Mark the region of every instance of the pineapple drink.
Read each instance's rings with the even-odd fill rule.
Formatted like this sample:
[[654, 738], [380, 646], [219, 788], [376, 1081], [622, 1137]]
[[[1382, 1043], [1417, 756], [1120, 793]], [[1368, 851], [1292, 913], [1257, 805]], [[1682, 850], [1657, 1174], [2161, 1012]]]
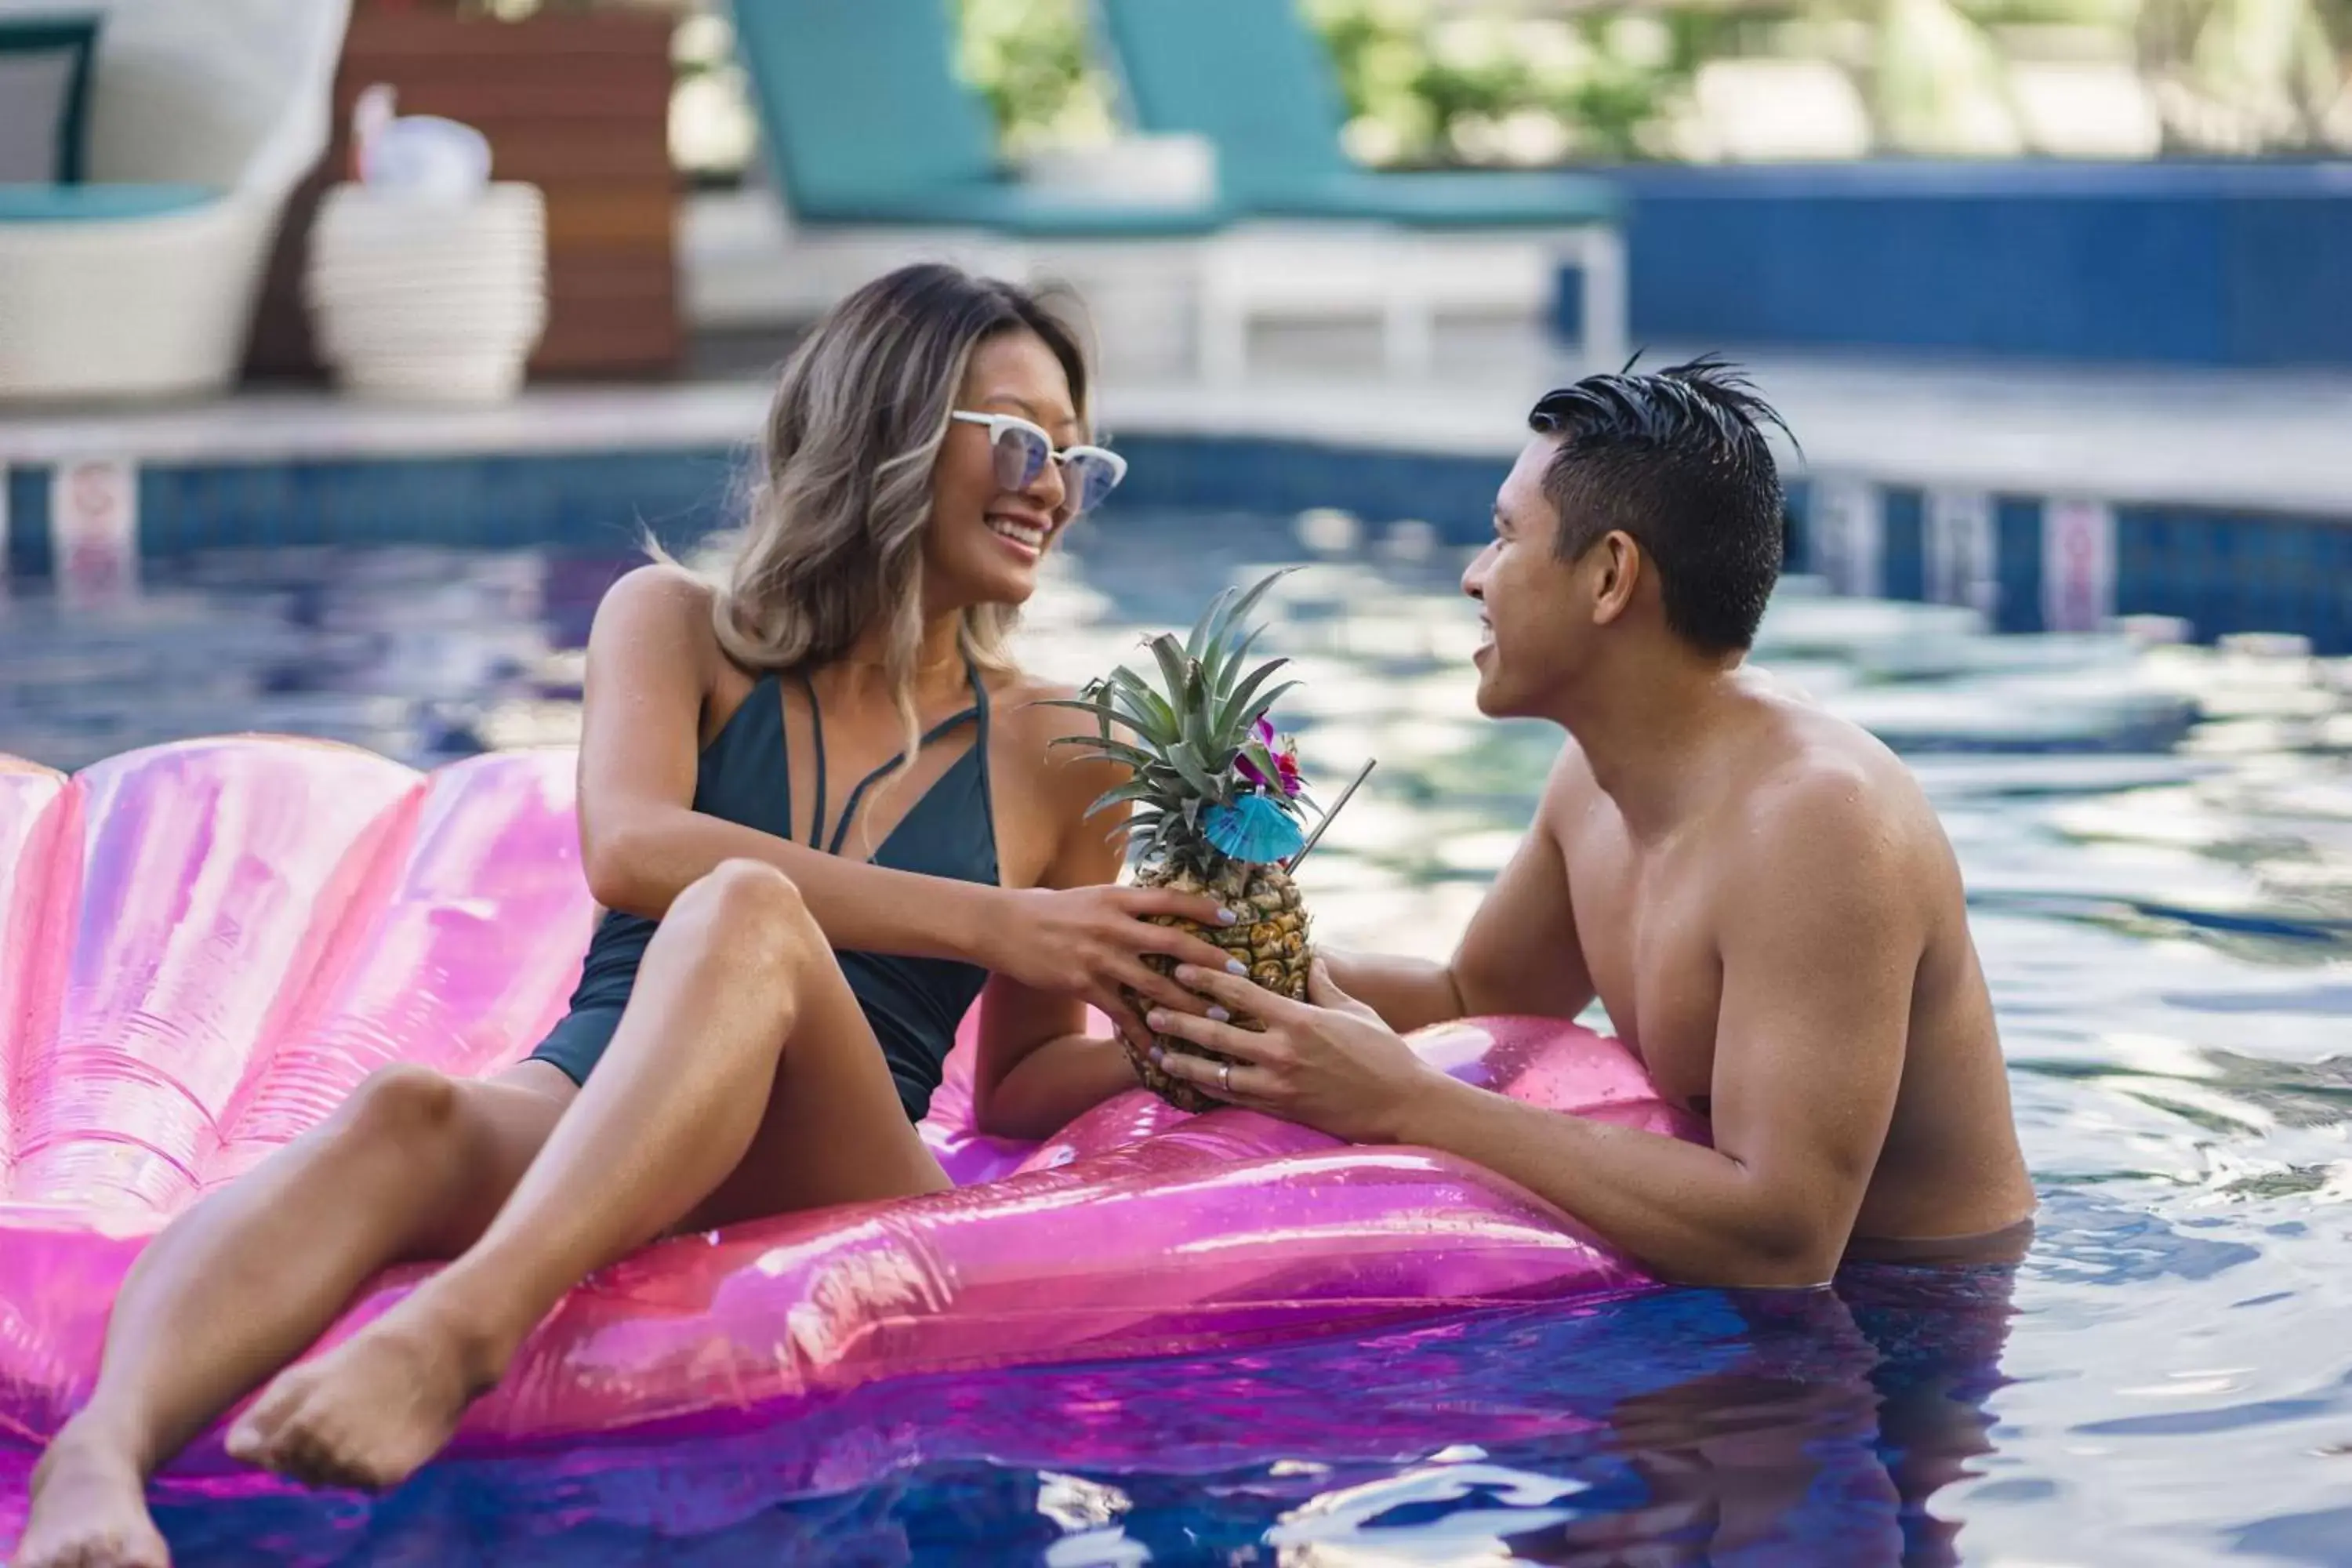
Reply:
[[[1150, 639], [1157, 682], [1123, 666], [1087, 685], [1080, 699], [1061, 703], [1093, 714], [1098, 733], [1057, 741], [1109, 758], [1131, 769], [1132, 779], [1100, 796], [1091, 812], [1126, 802], [1134, 809], [1124, 825], [1139, 885], [1213, 896], [1241, 917], [1233, 926], [1204, 927], [1171, 915], [1150, 918], [1191, 928], [1239, 961], [1257, 984], [1296, 1000], [1306, 997], [1308, 968], [1307, 915], [1286, 863], [1301, 850], [1303, 791], [1293, 748], [1267, 717], [1275, 702], [1298, 683], [1268, 684], [1282, 658], [1250, 665], [1246, 658], [1257, 634], [1242, 624], [1281, 572], [1242, 592], [1222, 593], [1182, 641], [1168, 633]], [[1198, 1087], [1158, 1070], [1134, 1041], [1122, 1041], [1143, 1084], [1181, 1110], [1202, 1110], [1218, 1102]], [[1171, 1037], [1154, 1037], [1157, 1046], [1223, 1060], [1223, 1056]], [[1168, 973], [1174, 961], [1153, 953], [1145, 961]], [[1255, 1017], [1235, 1016], [1236, 1027], [1262, 1028]], [[1129, 990], [1126, 998], [1141, 1011], [1149, 1005]]]

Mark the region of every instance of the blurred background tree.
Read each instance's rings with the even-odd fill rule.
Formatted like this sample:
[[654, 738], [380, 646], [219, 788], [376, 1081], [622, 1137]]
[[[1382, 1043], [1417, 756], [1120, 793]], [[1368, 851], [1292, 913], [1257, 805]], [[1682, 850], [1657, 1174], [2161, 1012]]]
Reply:
[[[2352, 151], [2352, 0], [1264, 0], [1301, 5], [1331, 48], [1353, 154], [1373, 166], [1813, 159], [1872, 156], [2307, 156]], [[1118, 89], [1091, 42], [1088, 0], [943, 0], [960, 31], [960, 68], [994, 113], [1008, 156], [1048, 145], [1104, 142], [1118, 132]], [[415, 0], [521, 15], [544, 4], [667, 7], [679, 15], [680, 109], [674, 120], [680, 164], [706, 182], [736, 178], [756, 141], [719, 0]], [[934, 0], [841, 0], [845, 4], [934, 4]]]
[[956, 0], [961, 28], [960, 65], [963, 75], [984, 97], [993, 110], [1006, 152], [1014, 155], [1038, 145], [1104, 141], [1113, 135], [1113, 88], [1093, 55], [1084, 0]]

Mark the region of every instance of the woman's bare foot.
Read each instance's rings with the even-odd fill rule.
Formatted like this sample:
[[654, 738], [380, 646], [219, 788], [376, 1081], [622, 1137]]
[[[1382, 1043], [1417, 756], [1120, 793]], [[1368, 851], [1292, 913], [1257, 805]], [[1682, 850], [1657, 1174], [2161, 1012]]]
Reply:
[[398, 1485], [443, 1448], [470, 1402], [496, 1383], [499, 1371], [471, 1325], [431, 1301], [427, 1286], [317, 1361], [287, 1368], [227, 1434], [226, 1451], [238, 1459], [306, 1483], [380, 1491]]
[[70, 1422], [39, 1460], [31, 1483], [29, 1517], [14, 1561], [17, 1568], [169, 1568], [168, 1549], [146, 1510], [143, 1479], [135, 1462], [100, 1436], [81, 1433]]

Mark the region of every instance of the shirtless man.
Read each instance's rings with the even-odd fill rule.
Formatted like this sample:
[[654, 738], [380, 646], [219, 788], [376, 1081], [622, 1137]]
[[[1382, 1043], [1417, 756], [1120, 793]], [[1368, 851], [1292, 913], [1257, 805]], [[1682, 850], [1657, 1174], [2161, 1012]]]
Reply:
[[[1713, 1286], [1803, 1287], [1827, 1282], [1846, 1255], [1996, 1256], [2021, 1247], [2035, 1201], [2017, 1142], [1992, 1009], [1968, 926], [1958, 867], [1935, 814], [1904, 765], [1874, 738], [1740, 668], [1781, 565], [1781, 490], [1762, 426], [1780, 417], [1720, 363], [1702, 362], [1657, 374], [1596, 376], [1544, 396], [1529, 416], [1533, 435], [1496, 498], [1494, 537], [1463, 578], [1489, 634], [1475, 657], [1482, 712], [1550, 719], [1568, 733], [1531, 827], [1446, 963], [1328, 953], [1314, 965], [1309, 1004], [1270, 999], [1246, 981], [1187, 967], [1177, 979], [1213, 1002], [1264, 1018], [1263, 1035], [1192, 1015], [1156, 1013], [1153, 1027], [1237, 1058], [1227, 1098], [1356, 1141], [1425, 1145], [1474, 1160], [1540, 1194], [1664, 1279]], [[1596, 996], [1666, 1098], [1711, 1121], [1713, 1147], [1556, 1114], [1459, 1082], [1420, 1062], [1400, 1033], [1466, 1016], [1518, 1014], [1574, 1019]], [[1173, 1050], [1166, 1068], [1220, 1094], [1218, 1063]]]

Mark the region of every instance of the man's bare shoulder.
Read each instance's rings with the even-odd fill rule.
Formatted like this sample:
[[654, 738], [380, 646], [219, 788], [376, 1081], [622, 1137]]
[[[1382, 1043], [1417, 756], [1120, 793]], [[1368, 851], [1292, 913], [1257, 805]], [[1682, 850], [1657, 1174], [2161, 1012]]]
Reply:
[[1759, 696], [1757, 739], [1720, 814], [1727, 868], [1746, 868], [1779, 885], [1796, 874], [1843, 883], [1880, 879], [1899, 881], [1948, 852], [1940, 825], [1916, 778], [1893, 752], [1868, 731], [1807, 701], [1770, 693]]
[[1534, 833], [1563, 842], [1572, 841], [1573, 830], [1604, 798], [1582, 749], [1573, 736], [1568, 736], [1551, 764], [1530, 828]]

